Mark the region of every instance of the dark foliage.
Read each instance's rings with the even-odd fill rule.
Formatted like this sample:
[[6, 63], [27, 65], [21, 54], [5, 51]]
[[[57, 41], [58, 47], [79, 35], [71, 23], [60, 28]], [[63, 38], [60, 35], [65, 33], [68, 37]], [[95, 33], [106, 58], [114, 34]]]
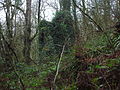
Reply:
[[[68, 38], [70, 38], [70, 42], [71, 44], [74, 40], [74, 34], [73, 27], [72, 18], [71, 14], [67, 11], [59, 11], [59, 13], [58, 11], [52, 21], [53, 25], [53, 29], [51, 30], [51, 34], [53, 38], [54, 43], [56, 51], [59, 52], [61, 52], [62, 46]], [[71, 45], [70, 43], [69, 45]]]

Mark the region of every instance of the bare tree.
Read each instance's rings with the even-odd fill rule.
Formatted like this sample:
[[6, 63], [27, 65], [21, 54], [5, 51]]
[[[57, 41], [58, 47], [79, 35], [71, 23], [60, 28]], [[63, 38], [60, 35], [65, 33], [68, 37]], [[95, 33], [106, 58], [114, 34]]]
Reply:
[[24, 32], [24, 46], [23, 53], [25, 60], [27, 64], [30, 64], [31, 59], [30, 56], [31, 42], [31, 0], [26, 0], [26, 14], [25, 18], [26, 24], [26, 28]]

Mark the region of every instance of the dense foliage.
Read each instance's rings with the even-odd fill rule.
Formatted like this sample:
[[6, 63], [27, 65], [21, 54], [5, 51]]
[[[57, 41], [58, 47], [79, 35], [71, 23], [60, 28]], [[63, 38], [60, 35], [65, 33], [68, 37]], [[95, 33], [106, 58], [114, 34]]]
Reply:
[[58, 11], [52, 21], [53, 27], [52, 31], [51, 29], [51, 34], [53, 38], [54, 46], [55, 44], [56, 51], [60, 53], [62, 50], [61, 50], [63, 45], [64, 45], [67, 40], [70, 39], [69, 44], [70, 42], [70, 46], [74, 41], [75, 39], [74, 38], [74, 34], [73, 25], [72, 21], [73, 23], [72, 17], [70, 13], [71, 12], [65, 11], [59, 11], [59, 13]]
[[[120, 1], [118, 0], [59, 0], [59, 2], [55, 0], [54, 4], [39, 0], [35, 2], [31, 0], [26, 0], [26, 13], [22, 6], [22, 0], [14, 0], [16, 1], [8, 0], [5, 1], [0, 3], [0, 10], [4, 9], [6, 14], [5, 19], [5, 23], [3, 23], [0, 18], [0, 81], [0, 90], [120, 90], [120, 32], [120, 28], [119, 15], [120, 9], [119, 5]], [[51, 21], [47, 21], [45, 17], [45, 8], [52, 6], [56, 11]], [[37, 8], [32, 8], [33, 2]], [[60, 3], [58, 7], [57, 7], [56, 3]]]

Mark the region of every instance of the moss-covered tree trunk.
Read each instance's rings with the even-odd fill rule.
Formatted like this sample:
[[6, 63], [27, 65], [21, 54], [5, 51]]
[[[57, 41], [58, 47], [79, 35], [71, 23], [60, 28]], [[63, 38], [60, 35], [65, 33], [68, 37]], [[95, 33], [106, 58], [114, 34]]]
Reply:
[[70, 11], [71, 4], [71, 0], [59, 0], [60, 8], [60, 10], [64, 11], [65, 10]]

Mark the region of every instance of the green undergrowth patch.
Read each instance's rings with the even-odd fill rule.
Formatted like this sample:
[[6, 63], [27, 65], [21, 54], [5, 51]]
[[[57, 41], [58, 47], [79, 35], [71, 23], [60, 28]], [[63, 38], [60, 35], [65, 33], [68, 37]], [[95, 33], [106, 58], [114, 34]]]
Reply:
[[[2, 73], [0, 75], [2, 78], [9, 78], [9, 80], [7, 81], [5, 81], [6, 86], [9, 85], [9, 88], [12, 89], [17, 90], [21, 90], [19, 78], [21, 79], [23, 83], [27, 89], [28, 90], [35, 90], [33, 89], [30, 88], [42, 87], [41, 86], [45, 81], [46, 76], [53, 71], [57, 70], [56, 69], [54, 63], [50, 62], [48, 66], [44, 65], [40, 66], [41, 65], [27, 65], [23, 63], [17, 63], [16, 66], [16, 71], [19, 76], [20, 77], [18, 77], [14, 71], [15, 70], [8, 71], [10, 72]], [[46, 90], [48, 89], [44, 89], [42, 90]], [[34, 89], [36, 90], [38, 89]]]
[[97, 36], [87, 41], [85, 45], [86, 48], [90, 48], [90, 49], [94, 50], [100, 47], [106, 46], [108, 42], [108, 39], [103, 35], [101, 36]]
[[106, 64], [108, 67], [112, 67], [116, 65], [120, 64], [120, 57], [119, 57], [115, 59], [107, 59], [107, 64]]

